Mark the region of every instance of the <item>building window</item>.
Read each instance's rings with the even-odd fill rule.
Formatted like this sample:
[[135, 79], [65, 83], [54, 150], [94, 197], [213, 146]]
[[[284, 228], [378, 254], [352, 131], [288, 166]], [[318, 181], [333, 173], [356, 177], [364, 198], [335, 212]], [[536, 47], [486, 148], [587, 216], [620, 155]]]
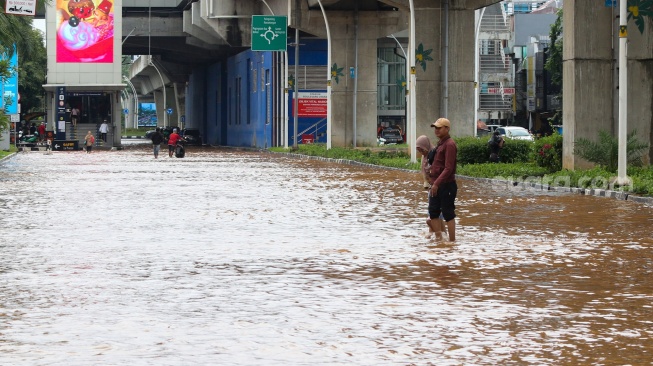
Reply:
[[395, 48], [379, 48], [377, 52], [378, 59], [377, 68], [377, 83], [378, 97], [377, 104], [379, 110], [404, 110], [406, 105], [405, 90], [401, 83], [406, 81], [406, 66], [405, 59], [395, 54]]

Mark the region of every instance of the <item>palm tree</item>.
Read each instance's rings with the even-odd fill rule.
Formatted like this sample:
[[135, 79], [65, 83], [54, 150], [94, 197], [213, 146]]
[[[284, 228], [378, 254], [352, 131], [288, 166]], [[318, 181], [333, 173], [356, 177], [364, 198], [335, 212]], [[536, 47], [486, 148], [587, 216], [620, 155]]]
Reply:
[[[0, 13], [0, 55], [3, 55], [0, 60], [0, 81], [4, 83], [9, 76], [16, 70], [11, 70], [9, 59], [17, 49], [20, 53], [22, 58], [26, 60], [31, 60], [37, 57], [43, 57], [43, 45], [39, 38], [36, 42], [32, 25], [32, 17], [26, 16], [19, 16], [10, 14]], [[8, 128], [9, 122], [8, 116], [4, 113], [0, 113], [0, 133]], [[52, 0], [37, 0], [37, 8], [44, 9], [45, 4]], [[0, 0], [0, 8], [6, 9], [6, 0]]]

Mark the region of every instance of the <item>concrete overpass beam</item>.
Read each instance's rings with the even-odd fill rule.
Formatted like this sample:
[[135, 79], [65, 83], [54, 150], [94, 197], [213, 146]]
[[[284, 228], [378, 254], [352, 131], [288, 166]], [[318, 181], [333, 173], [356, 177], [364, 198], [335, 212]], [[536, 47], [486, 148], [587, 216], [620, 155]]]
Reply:
[[[489, 6], [498, 3], [503, 0], [449, 0], [450, 7], [460, 9], [470, 10], [474, 10]], [[393, 6], [403, 11], [408, 11], [410, 8], [409, 4], [410, 4], [409, 0], [377, 0], [380, 2], [388, 5]], [[443, 7], [445, 0], [438, 0], [437, 5], [435, 1], [430, 1], [433, 5], [439, 7]], [[414, 3], [417, 7], [418, 0], [415, 0]]]
[[201, 4], [196, 2], [192, 4], [191, 10], [183, 12], [183, 31], [209, 45], [225, 45], [226, 43], [222, 38], [218, 36], [210, 25], [201, 17]]
[[147, 16], [131, 17], [123, 17], [123, 34], [125, 38], [134, 37], [186, 37], [187, 35], [181, 30], [183, 29], [182, 18], [176, 17], [163, 18], [159, 17], [151, 19]]
[[[251, 45], [251, 16], [265, 13], [260, 9], [261, 4], [260, 0], [231, 0], [227, 1], [223, 0], [208, 0], [201, 2], [202, 16], [210, 27], [212, 27], [223, 40], [232, 47], [247, 47]], [[267, 6], [265, 12], [268, 13]]]
[[483, 8], [500, 2], [503, 0], [450, 0], [450, 6], [460, 9], [471, 10], [475, 10]]

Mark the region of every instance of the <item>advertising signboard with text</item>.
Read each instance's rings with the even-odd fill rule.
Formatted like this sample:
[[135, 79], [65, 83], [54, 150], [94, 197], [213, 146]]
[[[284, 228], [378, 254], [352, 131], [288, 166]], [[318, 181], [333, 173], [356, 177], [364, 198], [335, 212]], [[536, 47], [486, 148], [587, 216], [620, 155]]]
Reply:
[[298, 117], [327, 117], [327, 92], [298, 92]]
[[36, 4], [36, 0], [7, 0], [5, 6], [6, 4], [5, 10], [7, 14], [22, 15], [29, 16], [34, 16], [35, 12]]

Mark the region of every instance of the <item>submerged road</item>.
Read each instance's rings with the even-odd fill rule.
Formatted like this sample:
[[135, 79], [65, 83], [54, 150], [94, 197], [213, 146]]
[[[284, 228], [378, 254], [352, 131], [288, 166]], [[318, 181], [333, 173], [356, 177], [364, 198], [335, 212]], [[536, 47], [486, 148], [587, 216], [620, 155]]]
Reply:
[[598, 197], [508, 189], [464, 179], [459, 182], [457, 243], [436, 242], [425, 238], [426, 197], [417, 173], [352, 166], [264, 153], [190, 147], [185, 159], [153, 158], [148, 145], [134, 143], [120, 151], [21, 153], [0, 163], [0, 365], [614, 365], [641, 365], [653, 362], [653, 267], [652, 208], [641, 204]]

